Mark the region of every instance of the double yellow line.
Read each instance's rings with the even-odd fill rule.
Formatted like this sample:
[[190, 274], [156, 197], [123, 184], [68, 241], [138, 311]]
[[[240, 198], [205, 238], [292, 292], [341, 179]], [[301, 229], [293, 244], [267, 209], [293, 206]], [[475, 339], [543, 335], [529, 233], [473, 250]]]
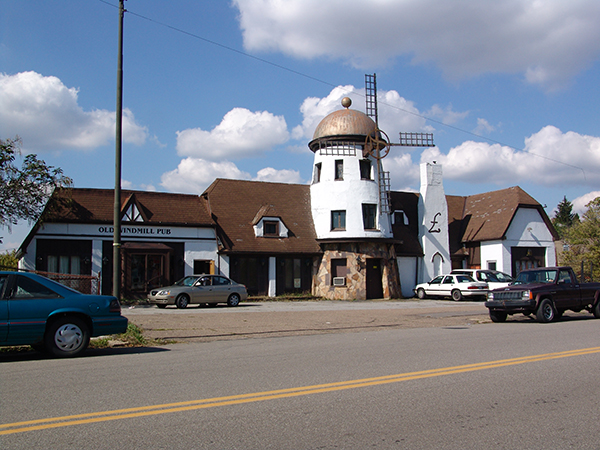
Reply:
[[443, 368], [354, 380], [245, 394], [173, 403], [82, 414], [10, 423], [0, 425], [0, 435], [5, 435], [47, 429], [140, 417], [218, 407], [286, 398], [351, 389], [455, 374], [569, 357], [600, 353], [600, 347], [544, 354]]

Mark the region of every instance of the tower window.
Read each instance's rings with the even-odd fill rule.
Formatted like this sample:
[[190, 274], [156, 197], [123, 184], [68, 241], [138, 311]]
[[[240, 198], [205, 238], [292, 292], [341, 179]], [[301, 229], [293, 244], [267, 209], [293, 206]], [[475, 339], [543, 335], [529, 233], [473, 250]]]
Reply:
[[321, 173], [322, 163], [318, 163], [314, 165], [313, 179], [313, 183], [319, 183], [321, 178]]
[[371, 174], [371, 161], [367, 159], [364, 159], [359, 161], [360, 165], [360, 171], [361, 179], [366, 180], [370, 180], [372, 179]]
[[338, 211], [332, 211], [331, 216], [331, 230], [345, 230], [346, 226], [346, 212], [345, 210], [342, 210]]
[[377, 204], [362, 204], [363, 215], [363, 219], [364, 229], [368, 230], [369, 229], [376, 229], [376, 222]]
[[335, 180], [343, 180], [343, 160], [336, 160], [335, 163]]

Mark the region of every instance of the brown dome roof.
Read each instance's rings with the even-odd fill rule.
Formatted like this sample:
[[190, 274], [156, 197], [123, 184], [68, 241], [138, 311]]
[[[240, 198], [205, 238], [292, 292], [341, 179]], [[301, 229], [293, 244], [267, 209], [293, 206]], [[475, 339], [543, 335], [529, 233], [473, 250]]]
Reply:
[[377, 129], [376, 123], [369, 117], [360, 111], [347, 109], [342, 109], [332, 113], [323, 118], [316, 128], [312, 139], [314, 140], [326, 137], [358, 135], [363, 136], [373, 135]]

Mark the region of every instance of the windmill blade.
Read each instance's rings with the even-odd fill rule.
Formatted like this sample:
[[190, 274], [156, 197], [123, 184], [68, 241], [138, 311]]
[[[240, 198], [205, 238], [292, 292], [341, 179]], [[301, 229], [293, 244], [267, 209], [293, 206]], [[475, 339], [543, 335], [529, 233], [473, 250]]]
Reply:
[[416, 147], [433, 147], [435, 146], [432, 133], [412, 132], [400, 132], [400, 142], [397, 144], [391, 144], [395, 146]]
[[377, 97], [376, 74], [365, 74], [365, 89], [366, 111], [366, 115], [372, 119], [373, 119], [377, 126], [378, 124], [378, 116]]

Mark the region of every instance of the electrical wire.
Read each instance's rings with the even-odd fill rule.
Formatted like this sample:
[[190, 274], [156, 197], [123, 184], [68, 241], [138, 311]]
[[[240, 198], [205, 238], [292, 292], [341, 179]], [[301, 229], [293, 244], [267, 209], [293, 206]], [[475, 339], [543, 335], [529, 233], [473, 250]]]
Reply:
[[[288, 72], [311, 80], [330, 87], [335, 88], [340, 86], [285, 66], [251, 54], [204, 37], [199, 35], [159, 21], [132, 11], [126, 10], [124, 11], [131, 15], [177, 32], [240, 55]], [[520, 148], [513, 146], [491, 138], [448, 124], [436, 119], [383, 102], [378, 101], [379, 106], [383, 105], [390, 108], [421, 118], [427, 121], [435, 123], [441, 126], [497, 144], [509, 148], [513, 150], [522, 152], [581, 171], [585, 182], [587, 182], [586, 174], [584, 169], [578, 166], [573, 165], [542, 155]], [[347, 92], [365, 98], [367, 96], [355, 91], [349, 91]], [[119, 8], [105, 0], [97, 0], [112, 7]]]

